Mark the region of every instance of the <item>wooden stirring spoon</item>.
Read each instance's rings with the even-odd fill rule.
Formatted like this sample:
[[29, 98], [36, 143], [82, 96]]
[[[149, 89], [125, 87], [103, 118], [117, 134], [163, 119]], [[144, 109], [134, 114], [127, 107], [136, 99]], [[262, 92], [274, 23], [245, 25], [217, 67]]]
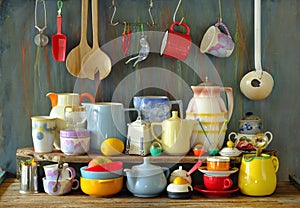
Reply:
[[91, 48], [89, 45], [87, 41], [87, 23], [88, 5], [88, 1], [90, 0], [82, 0], [82, 5], [81, 24], [81, 37], [79, 45], [72, 49], [69, 53], [66, 60], [66, 66], [68, 70], [73, 76], [80, 77], [79, 75], [81, 68], [83, 61], [82, 63], [82, 59], [90, 50], [91, 52]]
[[100, 49], [99, 45], [98, 36], [98, 0], [92, 0], [92, 23], [93, 39], [93, 43], [92, 50], [87, 53], [82, 59], [83, 63], [82, 68], [80, 72], [80, 76], [88, 78], [92, 80], [94, 80], [95, 75], [99, 70], [99, 79], [101, 80], [108, 76], [111, 70], [111, 61], [108, 55]]

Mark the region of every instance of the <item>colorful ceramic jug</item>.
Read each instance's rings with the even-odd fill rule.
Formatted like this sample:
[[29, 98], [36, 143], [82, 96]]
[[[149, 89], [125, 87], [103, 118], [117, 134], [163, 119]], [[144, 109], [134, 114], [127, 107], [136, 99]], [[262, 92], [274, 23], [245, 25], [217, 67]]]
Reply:
[[90, 94], [86, 93], [81, 94], [73, 93], [55, 93], [51, 92], [46, 95], [50, 98], [51, 102], [52, 108], [50, 112], [50, 116], [53, 117], [57, 118], [56, 121], [56, 131], [57, 131], [54, 143], [54, 147], [57, 149], [60, 149], [60, 130], [65, 129], [67, 125], [67, 123], [65, 119], [65, 107], [68, 106], [79, 106], [83, 98], [87, 98], [92, 102], [94, 103], [95, 101], [94, 97]]
[[264, 196], [272, 194], [275, 191], [277, 182], [276, 173], [279, 167], [279, 162], [277, 157], [266, 154], [261, 154], [261, 156], [256, 156], [256, 154], [244, 154], [242, 160], [241, 165], [238, 177], [238, 185], [242, 193], [247, 195], [254, 196]]
[[[227, 127], [227, 123], [230, 119], [233, 111], [233, 97], [232, 88], [228, 87], [221, 87], [216, 85], [215, 83], [209, 82], [207, 81], [197, 86], [191, 86], [194, 93], [193, 97], [190, 101], [187, 108], [186, 113], [186, 119], [199, 120], [201, 125], [198, 125], [194, 133], [196, 138], [194, 144], [202, 144], [204, 149], [210, 149], [212, 144], [216, 144], [216, 148], [220, 149], [223, 144]], [[227, 101], [227, 108], [221, 95], [222, 91], [226, 93]]]
[[[178, 112], [176, 111], [172, 111], [172, 117], [163, 121], [164, 122], [152, 122], [151, 125], [151, 130], [153, 135], [156, 140], [162, 144], [163, 150], [165, 152], [168, 154], [173, 155], [183, 155], [189, 152], [191, 146], [190, 144], [192, 132], [194, 127], [197, 123], [196, 121], [192, 120], [182, 119], [178, 117]], [[161, 139], [159, 139], [155, 132], [154, 127], [156, 126], [161, 126], [162, 128], [162, 134]]]

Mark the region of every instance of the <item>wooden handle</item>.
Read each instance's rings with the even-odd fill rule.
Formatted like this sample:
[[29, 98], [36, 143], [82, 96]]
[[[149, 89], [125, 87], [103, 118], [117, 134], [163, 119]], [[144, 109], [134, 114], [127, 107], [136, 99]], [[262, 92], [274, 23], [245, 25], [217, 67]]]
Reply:
[[88, 11], [88, 1], [90, 0], [82, 0], [82, 4], [81, 19], [81, 41], [79, 42], [87, 42], [87, 23], [88, 19], [87, 21]]
[[92, 23], [93, 39], [93, 48], [95, 48], [99, 47], [98, 36], [98, 0], [92, 0]]

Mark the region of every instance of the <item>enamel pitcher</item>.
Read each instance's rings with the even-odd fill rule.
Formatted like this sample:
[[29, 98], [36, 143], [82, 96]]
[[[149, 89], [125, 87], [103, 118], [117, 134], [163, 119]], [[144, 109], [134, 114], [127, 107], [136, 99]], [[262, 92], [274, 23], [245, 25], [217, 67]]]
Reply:
[[88, 98], [90, 101], [94, 103], [95, 101], [94, 97], [91, 94], [87, 93], [78, 94], [76, 93], [55, 93], [51, 92], [46, 95], [46, 96], [50, 98], [52, 108], [50, 112], [50, 116], [56, 118], [56, 134], [54, 142], [54, 146], [56, 149], [60, 149], [60, 130], [65, 129], [67, 125], [67, 123], [65, 119], [65, 107], [68, 106], [79, 106], [81, 102], [84, 98]]
[[276, 173], [279, 167], [279, 162], [277, 157], [266, 154], [261, 154], [261, 156], [256, 156], [256, 154], [244, 154], [242, 160], [241, 165], [238, 177], [238, 185], [242, 193], [246, 195], [255, 196], [264, 196], [272, 194], [275, 191], [277, 182]]
[[[212, 82], [208, 82], [206, 77], [206, 82], [202, 83], [197, 86], [191, 86], [194, 93], [193, 97], [190, 101], [187, 108], [186, 113], [186, 119], [196, 120], [202, 125], [197, 125], [193, 133], [195, 135], [195, 139], [194, 144], [202, 144], [205, 149], [210, 149], [214, 146], [213, 148], [220, 149], [223, 144], [227, 128], [227, 124], [231, 117], [233, 110], [233, 97], [232, 88], [228, 87], [221, 87]], [[221, 94], [223, 92], [225, 92], [227, 100], [227, 108]]]
[[98, 102], [94, 103], [82, 103], [82, 105], [86, 107], [87, 111], [87, 128], [90, 132], [90, 152], [100, 153], [100, 149], [101, 143], [105, 140], [109, 138], [116, 138], [121, 139], [125, 147], [126, 143], [126, 132], [125, 111], [134, 111], [138, 113], [138, 116], [140, 116], [140, 111], [134, 108], [124, 108], [123, 103], [111, 102]]

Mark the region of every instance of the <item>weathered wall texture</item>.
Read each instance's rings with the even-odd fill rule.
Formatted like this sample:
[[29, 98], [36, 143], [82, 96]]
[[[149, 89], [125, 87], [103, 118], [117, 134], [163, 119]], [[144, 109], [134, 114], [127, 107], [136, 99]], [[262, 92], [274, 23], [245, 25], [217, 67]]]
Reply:
[[[34, 44], [33, 39], [37, 32], [34, 26], [34, 0], [0, 0], [0, 58], [0, 84], [1, 88], [0, 99], [0, 167], [12, 173], [16, 172], [15, 153], [17, 148], [32, 146], [30, 117], [34, 115], [48, 115], [50, 111], [50, 102], [45, 95], [49, 92], [58, 92], [87, 91], [92, 93], [96, 96], [98, 101], [120, 101], [127, 107], [131, 99], [128, 95], [141, 94], [164, 94], [174, 98], [184, 100], [184, 109], [193, 94], [188, 86], [197, 84], [207, 75], [213, 80], [218, 80], [218, 76], [211, 72], [216, 69], [224, 86], [232, 87], [234, 92], [235, 104], [233, 116], [230, 122], [228, 131], [238, 131], [238, 121], [247, 111], [251, 111], [260, 116], [262, 120], [264, 129], [273, 132], [274, 139], [268, 148], [278, 150], [280, 163], [279, 180], [287, 180], [289, 174], [300, 175], [300, 143], [299, 138], [300, 106], [299, 87], [300, 63], [299, 50], [300, 42], [299, 13], [300, 9], [298, 0], [262, 0], [262, 66], [273, 76], [275, 84], [273, 91], [267, 99], [260, 101], [251, 101], [242, 95], [239, 88], [240, 81], [244, 74], [254, 69], [253, 25], [254, 13], [253, 0], [223, 0], [223, 20], [227, 25], [237, 46], [229, 58], [218, 58], [199, 54], [199, 45], [207, 28], [216, 22], [218, 14], [218, 0], [183, 0], [177, 18], [185, 16], [184, 22], [191, 27], [191, 35], [194, 45], [190, 56], [187, 61], [183, 62], [159, 56], [160, 37], [171, 26], [173, 13], [177, 4], [177, 0], [154, 0], [154, 6], [152, 12], [155, 21], [158, 25], [152, 28], [145, 26], [145, 34], [148, 34], [152, 52], [149, 57], [135, 68], [130, 64], [123, 64], [130, 57], [124, 57], [121, 52], [121, 37], [123, 30], [123, 26], [113, 26], [109, 24], [111, 15], [113, 11], [110, 0], [99, 0], [99, 39], [100, 43], [113, 60], [113, 68], [108, 77], [100, 83], [78, 80], [67, 71], [65, 63], [56, 63], [51, 52], [51, 40], [46, 47], [40, 48]], [[67, 53], [79, 43], [80, 33], [81, 0], [64, 0], [63, 13], [63, 33], [67, 35]], [[149, 0], [116, 0], [117, 10], [115, 20], [131, 22], [149, 22], [148, 9]], [[55, 0], [46, 0], [47, 16], [48, 27], [45, 31], [49, 38], [56, 33], [56, 13], [57, 9]], [[131, 27], [133, 35], [129, 54], [136, 54], [139, 48], [140, 27]], [[91, 15], [89, 11], [88, 39], [91, 45]], [[176, 77], [183, 82], [173, 82]]]

